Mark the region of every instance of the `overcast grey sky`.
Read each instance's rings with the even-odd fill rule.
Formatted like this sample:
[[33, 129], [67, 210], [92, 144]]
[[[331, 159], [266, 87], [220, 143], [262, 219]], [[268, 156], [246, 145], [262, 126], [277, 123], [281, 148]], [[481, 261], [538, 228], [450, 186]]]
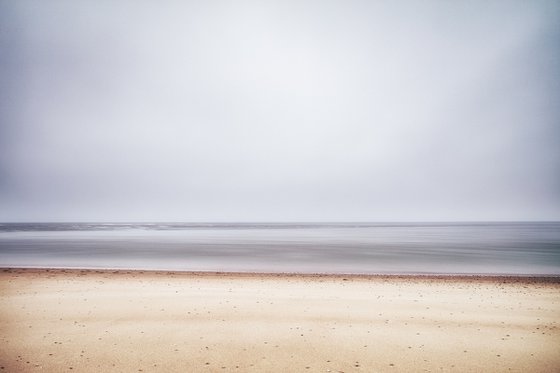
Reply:
[[390, 221], [441, 220], [560, 220], [560, 3], [556, 1], [331, 1], [327, 0], [231, 1], [53, 1], [0, 0], [0, 221]]

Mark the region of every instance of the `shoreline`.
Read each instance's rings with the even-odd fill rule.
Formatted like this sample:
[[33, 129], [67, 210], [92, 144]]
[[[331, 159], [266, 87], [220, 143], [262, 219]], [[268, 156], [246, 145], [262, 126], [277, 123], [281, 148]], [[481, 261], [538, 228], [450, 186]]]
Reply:
[[67, 267], [41, 267], [37, 266], [21, 267], [0, 267], [0, 272], [8, 273], [20, 271], [28, 273], [43, 272], [53, 274], [84, 274], [88, 273], [105, 274], [141, 274], [163, 276], [169, 275], [176, 276], [212, 277], [263, 278], [304, 278], [314, 279], [321, 278], [367, 280], [444, 280], [467, 281], [505, 281], [526, 282], [560, 283], [560, 275], [524, 274], [502, 274], [428, 273], [358, 273], [290, 272], [214, 271], [167, 270], [163, 269], [113, 268]]
[[458, 282], [492, 282], [525, 283], [543, 283], [560, 284], [560, 275], [479, 274], [418, 273], [410, 274], [388, 273], [367, 274], [361, 273], [311, 273], [289, 272], [237, 272], [215, 271], [185, 271], [152, 269], [92, 268], [41, 267], [40, 267], [0, 267], [0, 273], [19, 273], [38, 274], [43, 273], [65, 275], [85, 275], [89, 274], [108, 275], [151, 275], [159, 277], [165, 276], [182, 277], [233, 278], [262, 278], [279, 279], [284, 278], [348, 280], [359, 280], [372, 281], [381, 280], [385, 281], [398, 280], [406, 281], [415, 280]]

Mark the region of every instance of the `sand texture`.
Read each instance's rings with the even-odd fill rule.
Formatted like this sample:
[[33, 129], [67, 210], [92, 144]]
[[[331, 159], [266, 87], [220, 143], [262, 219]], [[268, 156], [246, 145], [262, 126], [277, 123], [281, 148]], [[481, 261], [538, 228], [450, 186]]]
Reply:
[[0, 269], [0, 367], [5, 372], [156, 372], [412, 372], [435, 371], [478, 372], [560, 372], [560, 284], [558, 278], [541, 279], [517, 278], [314, 276], [172, 273], [167, 272]]

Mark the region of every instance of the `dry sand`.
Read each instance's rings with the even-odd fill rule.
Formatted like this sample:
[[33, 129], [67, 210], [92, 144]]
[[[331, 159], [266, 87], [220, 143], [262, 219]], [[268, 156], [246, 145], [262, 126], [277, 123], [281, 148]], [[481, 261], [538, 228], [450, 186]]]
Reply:
[[53, 270], [0, 270], [0, 364], [2, 371], [93, 372], [222, 372], [226, 371], [245, 372], [404, 372], [438, 371], [477, 372], [521, 371], [526, 372], [560, 372], [560, 279], [447, 277], [317, 276], [171, 273], [165, 272]]

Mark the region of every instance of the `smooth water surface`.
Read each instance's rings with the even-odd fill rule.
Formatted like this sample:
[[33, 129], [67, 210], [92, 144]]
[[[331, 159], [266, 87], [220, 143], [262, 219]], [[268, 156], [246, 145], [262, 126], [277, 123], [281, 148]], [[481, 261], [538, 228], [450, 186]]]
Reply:
[[556, 222], [531, 223], [399, 223], [265, 224], [244, 224], [122, 223], [109, 224], [75, 223], [0, 223], [0, 267], [47, 267], [148, 269], [210, 271], [302, 272], [311, 273], [384, 273], [407, 274], [422, 273], [459, 274], [487, 274], [560, 275], [560, 223]]

